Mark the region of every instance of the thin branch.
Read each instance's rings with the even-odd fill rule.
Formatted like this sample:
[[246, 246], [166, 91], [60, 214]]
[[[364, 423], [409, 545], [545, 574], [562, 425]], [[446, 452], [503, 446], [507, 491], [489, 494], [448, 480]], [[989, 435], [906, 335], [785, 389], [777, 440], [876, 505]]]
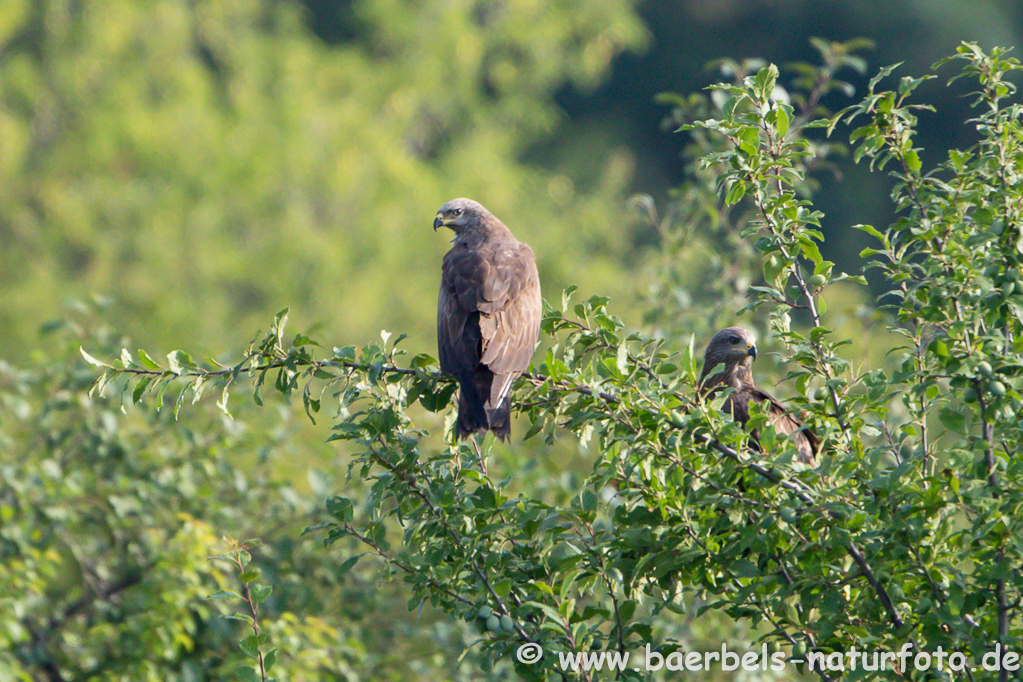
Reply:
[[[422, 572], [392, 556], [383, 550], [370, 538], [360, 533], [350, 524], [347, 523], [343, 526], [349, 534], [374, 550], [374, 552], [384, 560], [387, 564], [395, 566], [407, 574], [412, 575], [421, 576]], [[429, 578], [425, 583], [430, 586], [447, 595], [453, 599], [469, 606], [475, 606], [474, 602], [467, 599]]]
[[[31, 634], [31, 641], [21, 644], [29, 644], [38, 649], [48, 647], [52, 636], [70, 620], [93, 606], [94, 602], [106, 600], [140, 583], [146, 572], [153, 564], [134, 568], [117, 580], [98, 589], [94, 589], [64, 607], [58, 614], [51, 617], [41, 631], [28, 622], [23, 621], [24, 628]], [[54, 661], [48, 659], [41, 661], [30, 661], [23, 659], [18, 652], [21, 646], [16, 643], [12, 648], [18, 658], [26, 665], [38, 665], [42, 673], [49, 682], [64, 682], [65, 679]]]
[[905, 623], [899, 615], [886, 590], [877, 579], [871, 567], [868, 563], [863, 555], [854, 542], [850, 541], [847, 546], [847, 550], [859, 568], [861, 572], [876, 594], [888, 614], [888, 619], [896, 628], [900, 628], [904, 627]]
[[[764, 618], [773, 625], [775, 630], [792, 646], [796, 646], [798, 642], [796, 638], [776, 620], [770, 610], [757, 599], [755, 593], [749, 595], [752, 603], [759, 611]], [[716, 556], [696, 534], [690, 527], [686, 527], [686, 532], [695, 543], [703, 550], [705, 554], [713, 560]], [[742, 591], [743, 587], [741, 583], [724, 564], [718, 562], [718, 566], [728, 575], [730, 580], [737, 591]], [[814, 670], [823, 682], [832, 682], [834, 678], [827, 675], [824, 669]], [[814, 644], [812, 636], [808, 633], [803, 633], [807, 636], [812, 648]]]
[[50, 620], [47, 628], [48, 632], [55, 630], [72, 618], [91, 606], [98, 600], [105, 600], [141, 582], [144, 576], [145, 571], [151, 568], [153, 564], [142, 567], [137, 567], [124, 575], [116, 581], [88, 594], [84, 595], [67, 606], [60, 615]]
[[[378, 463], [405, 483], [413, 494], [423, 501], [433, 516], [441, 522], [446, 533], [450, 536], [457, 546], [465, 546], [463, 540], [454, 530], [444, 514], [440, 513], [428, 496], [421, 489], [407, 472], [401, 470], [388, 461], [381, 453], [371, 446], [367, 447]], [[473, 556], [467, 556], [466, 561], [471, 564], [471, 568], [498, 606], [501, 613], [511, 617], [511, 611], [497, 593], [487, 575], [478, 562]], [[516, 632], [527, 642], [534, 642], [517, 621], [513, 620], [513, 626]], [[419, 473], [429, 485], [429, 479], [423, 471]]]
[[[264, 682], [266, 682], [266, 672], [264, 664], [264, 655], [262, 649], [262, 645], [259, 641], [260, 630], [258, 624], [258, 609], [252, 598], [248, 581], [243, 581], [244, 596], [244, 600], [249, 606], [251, 617], [251, 624], [256, 640], [257, 657], [259, 665], [260, 678]], [[245, 568], [241, 560], [241, 553], [237, 552], [234, 557], [240, 572], [244, 572]]]

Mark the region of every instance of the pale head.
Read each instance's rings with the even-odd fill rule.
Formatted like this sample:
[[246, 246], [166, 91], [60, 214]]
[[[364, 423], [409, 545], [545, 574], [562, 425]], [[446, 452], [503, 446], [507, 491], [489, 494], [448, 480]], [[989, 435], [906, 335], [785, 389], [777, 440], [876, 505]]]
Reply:
[[435, 230], [442, 226], [450, 227], [457, 235], [476, 224], [486, 217], [492, 215], [481, 204], [473, 200], [465, 198], [456, 198], [443, 205], [437, 212], [433, 225]]

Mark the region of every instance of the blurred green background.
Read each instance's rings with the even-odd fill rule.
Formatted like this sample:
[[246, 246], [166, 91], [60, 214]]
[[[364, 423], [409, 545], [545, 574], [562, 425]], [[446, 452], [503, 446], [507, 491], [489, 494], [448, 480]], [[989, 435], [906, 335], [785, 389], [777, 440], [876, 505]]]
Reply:
[[[658, 91], [695, 92], [718, 78], [704, 67], [711, 59], [761, 56], [780, 64], [815, 58], [808, 39], [874, 38], [867, 77], [884, 65], [904, 60], [906, 73], [919, 74], [966, 38], [986, 46], [1015, 44], [1023, 27], [1023, 4], [1014, 0], [883, 2], [704, 0], [688, 2], [477, 0], [418, 1], [252, 0], [5, 0], [0, 7], [0, 286], [0, 352], [9, 357], [38, 339], [39, 324], [62, 314], [63, 302], [99, 294], [112, 300], [112, 323], [154, 353], [185, 346], [198, 357], [234, 351], [285, 305], [300, 329], [322, 324], [321, 336], [340, 345], [370, 341], [383, 328], [408, 332], [412, 350], [432, 352], [435, 293], [447, 237], [430, 230], [434, 209], [457, 195], [482, 201], [535, 249], [547, 298], [574, 282], [588, 294], [609, 294], [627, 311], [641, 289], [656, 233], [624, 208], [631, 192], [649, 192], [661, 206], [682, 177], [682, 136], [661, 125], [668, 108], [653, 101]], [[884, 182], [845, 162], [836, 176], [822, 176], [827, 256], [848, 272], [859, 269], [851, 223], [885, 223], [890, 211]], [[939, 104], [940, 114], [923, 113], [921, 145], [932, 151], [963, 143], [958, 122], [968, 117], [967, 104], [936, 79], [920, 98]], [[847, 102], [836, 93], [828, 103], [835, 110]], [[861, 93], [864, 80], [847, 73]]]
[[[324, 497], [356, 485], [345, 480], [345, 457], [325, 440], [331, 408], [316, 428], [275, 400], [230, 422], [211, 405], [186, 406], [181, 421], [108, 402], [79, 400], [98, 370], [81, 364], [77, 344], [109, 360], [125, 336], [156, 358], [175, 349], [232, 362], [284, 306], [291, 309], [289, 330], [310, 330], [327, 346], [365, 345], [385, 330], [408, 333], [407, 350], [435, 354], [434, 319], [441, 260], [451, 235], [431, 230], [435, 209], [458, 195], [480, 200], [536, 251], [545, 297], [559, 306], [562, 288], [576, 283], [580, 297], [604, 294], [630, 327], [641, 327], [653, 294], [690, 308], [676, 319], [716, 325], [742, 306], [744, 271], [727, 280], [729, 298], [703, 282], [718, 237], [696, 234], [671, 271], [658, 229], [627, 206], [634, 193], [650, 194], [663, 216], [685, 176], [685, 134], [675, 134], [659, 92], [693, 93], [720, 79], [708, 61], [760, 57], [781, 64], [818, 60], [809, 40], [874, 39], [866, 76], [842, 72], [862, 96], [866, 81], [883, 65], [906, 62], [900, 74], [920, 75], [965, 39], [989, 47], [1016, 45], [1023, 30], [1023, 3], [1016, 1], [625, 0], [1, 0], [0, 11], [0, 435], [3, 506], [0, 575], [23, 599], [0, 603], [0, 673], [60, 667], [68, 680], [102, 668], [100, 679], [172, 679], [217, 679], [234, 635], [203, 598], [227, 578], [207, 562], [223, 534], [264, 538], [263, 567], [275, 589], [268, 615], [295, 679], [480, 679], [479, 660], [458, 657], [475, 635], [442, 613], [408, 613], [399, 581], [382, 585], [371, 561], [340, 581], [329, 562], [342, 555], [299, 533], [320, 518]], [[834, 170], [820, 174], [825, 256], [841, 271], [860, 272], [858, 222], [885, 226], [892, 218], [888, 179], [839, 157]], [[585, 450], [567, 438], [552, 447], [518, 441], [496, 450], [492, 469], [514, 474], [521, 489], [556, 502], [571, 496], [591, 466]], [[924, 167], [942, 159], [947, 148], [968, 146], [969, 103], [943, 76], [917, 91], [937, 112], [920, 112]], [[153, 617], [141, 625], [72, 612], [54, 628], [52, 618], [90, 592], [90, 572], [112, 581], [126, 572], [140, 581], [116, 606]], [[748, 637], [745, 625], [712, 618], [664, 624], [672, 637], [710, 645]], [[836, 329], [872, 302], [869, 296], [836, 286], [828, 304]], [[63, 337], [39, 333], [66, 316], [117, 333]], [[824, 103], [834, 111], [852, 102], [836, 91]], [[39, 642], [32, 623], [63, 636]], [[78, 301], [105, 300], [101, 318]], [[859, 358], [868, 335], [849, 332]]]

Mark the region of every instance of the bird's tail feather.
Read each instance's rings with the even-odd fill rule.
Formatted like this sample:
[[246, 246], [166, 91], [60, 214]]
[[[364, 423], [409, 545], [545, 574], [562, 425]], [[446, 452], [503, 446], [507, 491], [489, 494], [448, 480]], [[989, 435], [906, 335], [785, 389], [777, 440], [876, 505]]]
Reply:
[[471, 377], [466, 380], [460, 380], [460, 389], [458, 403], [458, 416], [456, 424], [456, 435], [460, 438], [468, 437], [475, 433], [488, 428], [489, 421], [487, 411], [481, 398], [475, 381]]
[[456, 425], [456, 435], [460, 438], [465, 438], [481, 431], [489, 430], [501, 440], [506, 441], [510, 436], [510, 422], [511, 396], [507, 391], [496, 408], [488, 409], [487, 404], [481, 399], [481, 395], [489, 395], [494, 376], [488, 373], [478, 373], [474, 380], [460, 382], [461, 388], [458, 403], [459, 410]]
[[510, 437], [510, 416], [511, 400], [510, 395], [506, 395], [504, 399], [497, 408], [488, 411], [488, 419], [490, 431], [503, 441], [507, 441]]

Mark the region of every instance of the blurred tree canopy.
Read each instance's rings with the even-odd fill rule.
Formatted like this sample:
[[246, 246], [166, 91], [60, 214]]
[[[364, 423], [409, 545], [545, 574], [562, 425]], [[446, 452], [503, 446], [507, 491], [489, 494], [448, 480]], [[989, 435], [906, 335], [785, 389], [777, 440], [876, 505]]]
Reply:
[[[176, 339], [202, 349], [224, 348], [231, 325], [251, 326], [281, 306], [346, 338], [372, 338], [381, 327], [429, 331], [437, 261], [446, 246], [428, 230], [433, 209], [454, 196], [467, 195], [482, 201], [537, 250], [548, 291], [574, 284], [619, 298], [632, 296], [637, 286], [621, 272], [638, 272], [659, 237], [622, 211], [627, 193], [642, 190], [660, 200], [683, 176], [682, 137], [668, 135], [658, 125], [668, 110], [653, 97], [661, 91], [689, 92], [710, 82], [704, 66], [712, 58], [762, 56], [780, 64], [811, 58], [810, 38], [884, 37], [896, 26], [906, 42], [882, 41], [872, 60], [926, 65], [967, 37], [1014, 45], [1021, 22], [1018, 3], [989, 1], [967, 5], [834, 2], [822, 13], [818, 3], [575, 1], [442, 2], [283, 0], [243, 2], [8, 0], [0, 10], [0, 282], [7, 295], [0, 317], [7, 330], [0, 351], [29, 340], [65, 296], [107, 295], [117, 303], [113, 313], [136, 339], [164, 344]], [[891, 213], [887, 184], [840, 160], [846, 191], [823, 193], [831, 255], [846, 270], [860, 266], [847, 256], [863, 237], [848, 235], [849, 213], [866, 203], [872, 214], [855, 219], [884, 223]], [[967, 115], [958, 93], [924, 84], [927, 96], [957, 104], [940, 117], [922, 116], [920, 136], [937, 148], [965, 143], [947, 137]]]
[[[439, 2], [293, 1], [240, 2], [9, 0], [0, 7], [0, 218], [4, 334], [0, 351], [27, 341], [63, 298], [102, 293], [118, 303], [114, 313], [137, 338], [167, 345], [172, 337], [208, 350], [224, 347], [223, 330], [236, 323], [250, 326], [282, 306], [345, 337], [369, 338], [382, 327], [427, 331], [442, 244], [428, 229], [433, 210], [455, 194], [477, 197], [536, 248], [549, 291], [571, 284], [628, 299], [655, 234], [621, 210], [629, 191], [651, 192], [659, 201], [682, 178], [681, 143], [658, 126], [667, 109], [653, 98], [659, 91], [691, 91], [710, 82], [703, 65], [712, 58], [761, 55], [778, 63], [810, 58], [809, 38], [912, 37], [903, 41], [882, 40], [873, 59], [925, 65], [967, 37], [1015, 45], [1022, 22], [1018, 3], [992, 1], [963, 5], [836, 2], [820, 13], [817, 3], [574, 1]], [[839, 161], [847, 192], [825, 191], [826, 232], [842, 268], [859, 268], [848, 255], [863, 238], [843, 229], [865, 196], [874, 223], [890, 219], [887, 184]], [[947, 120], [967, 118], [957, 93], [924, 84], [926, 94], [952, 104], [946, 118], [922, 117], [921, 137], [938, 147], [964, 143]], [[207, 312], [198, 323], [188, 316], [196, 306]]]
[[542, 171], [520, 160], [524, 150], [548, 138], [562, 120], [551, 93], [567, 82], [586, 89], [600, 81], [619, 52], [641, 46], [646, 32], [628, 0], [585, 4], [517, 2], [499, 4], [375, 2], [359, 4], [360, 40], [328, 46], [309, 32], [299, 6], [290, 2], [235, 2], [18, 0], [0, 10], [0, 134], [4, 147], [0, 169], [0, 231], [3, 235], [4, 326], [14, 332], [5, 342], [25, 341], [63, 295], [96, 292], [114, 297], [130, 332], [143, 339], [193, 338], [203, 347], [222, 347], [225, 330], [250, 325], [286, 302], [308, 319], [327, 322], [331, 329], [358, 336], [413, 319], [422, 331], [429, 329], [423, 310], [434, 298], [439, 257], [446, 245], [429, 230], [435, 208], [454, 195], [478, 197], [529, 241], [545, 243], [542, 267], [551, 282], [582, 278], [611, 283], [622, 253], [622, 234], [602, 227], [622, 222], [621, 198], [633, 172], [628, 157], [592, 159], [593, 181], [579, 190], [565, 174]]

